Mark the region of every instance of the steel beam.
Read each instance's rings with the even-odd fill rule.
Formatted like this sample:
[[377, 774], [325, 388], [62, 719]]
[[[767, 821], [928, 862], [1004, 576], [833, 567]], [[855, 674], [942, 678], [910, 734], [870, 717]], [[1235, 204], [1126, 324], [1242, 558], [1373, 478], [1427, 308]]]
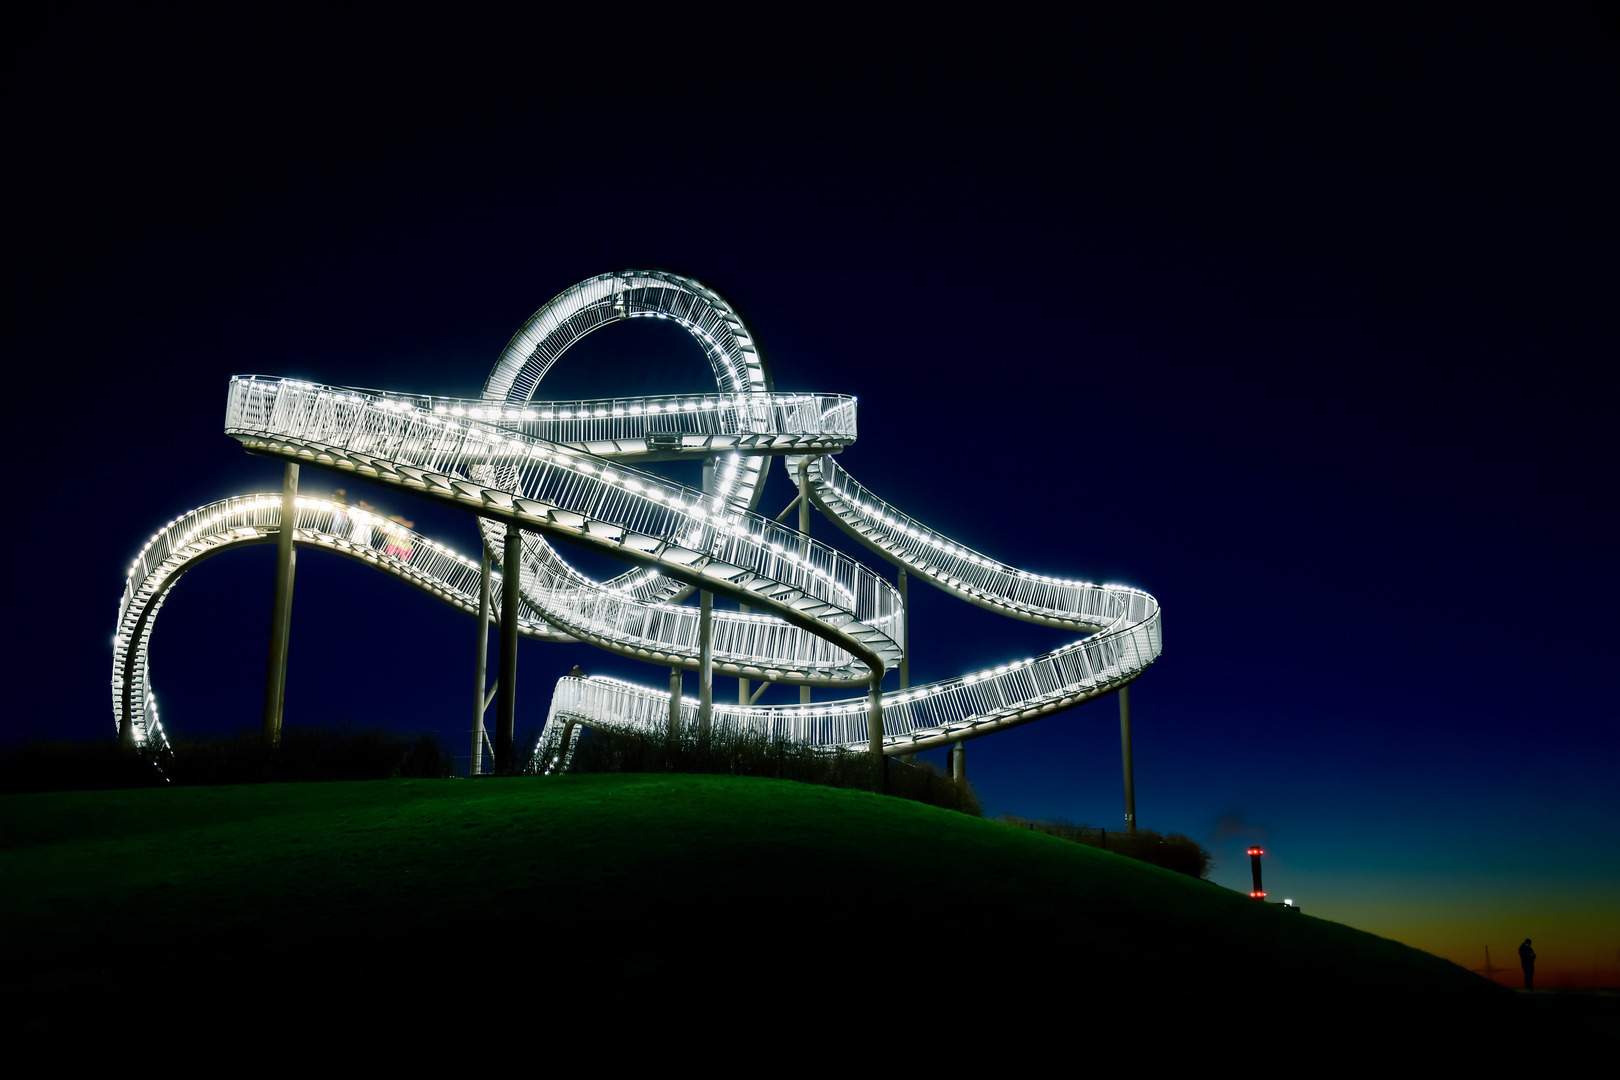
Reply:
[[285, 464], [279, 530], [277, 540], [277, 557], [262, 725], [262, 736], [269, 745], [278, 745], [281, 738], [295, 566], [296, 501], [300, 465], [289, 462]]
[[1118, 690], [1124, 788], [1125, 814], [1127, 832], [1133, 834], [1137, 832], [1137, 821], [1134, 798], [1134, 783], [1129, 694], [1129, 684]]
[[[750, 680], [745, 677], [739, 679], [739, 695], [738, 702], [740, 707], [748, 707], [752, 702], [750, 695]], [[739, 604], [740, 613], [747, 614], [749, 610], [748, 604]]]
[[869, 753], [874, 768], [878, 773], [878, 788], [887, 793], [888, 770], [883, 748], [884, 731], [882, 709], [882, 684], [883, 673], [881, 669], [873, 673], [870, 684], [869, 699]]
[[713, 594], [706, 590], [700, 590], [699, 636], [700, 640], [699, 671], [699, 703], [698, 734], [700, 741], [706, 742], [710, 736], [713, 707]]
[[910, 640], [911, 620], [909, 610], [908, 585], [908, 574], [903, 566], [898, 570], [897, 588], [900, 598], [903, 615], [902, 648], [902, 656], [899, 668], [899, 688], [903, 690], [910, 687]]
[[498, 775], [509, 775], [515, 772], [514, 740], [519, 598], [522, 554], [520, 529], [507, 523], [502, 571], [503, 575], [498, 679], [496, 757], [495, 770]]
[[469, 775], [475, 776], [483, 774], [484, 717], [489, 703], [487, 687], [487, 658], [492, 597], [492, 558], [489, 545], [486, 539], [482, 545], [480, 568], [481, 572], [479, 595], [478, 623], [476, 637], [474, 719], [471, 740]]
[[681, 704], [683, 676], [682, 668], [671, 665], [670, 675], [669, 735], [673, 738], [679, 734], [681, 729]]
[[[807, 496], [808, 488], [808, 464], [811, 459], [807, 456], [801, 460], [799, 467], [799, 481], [800, 497], [798, 501], [799, 513], [798, 531], [807, 539], [810, 534], [810, 501]], [[807, 549], [801, 552], [801, 556], [807, 553]]]

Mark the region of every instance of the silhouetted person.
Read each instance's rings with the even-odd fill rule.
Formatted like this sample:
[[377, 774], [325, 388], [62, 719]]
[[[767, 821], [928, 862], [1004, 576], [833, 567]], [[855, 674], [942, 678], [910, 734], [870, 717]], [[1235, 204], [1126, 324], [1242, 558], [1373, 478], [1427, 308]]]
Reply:
[[1523, 972], [1525, 989], [1533, 990], [1534, 967], [1536, 956], [1531, 944], [1531, 939], [1527, 938], [1518, 950]]

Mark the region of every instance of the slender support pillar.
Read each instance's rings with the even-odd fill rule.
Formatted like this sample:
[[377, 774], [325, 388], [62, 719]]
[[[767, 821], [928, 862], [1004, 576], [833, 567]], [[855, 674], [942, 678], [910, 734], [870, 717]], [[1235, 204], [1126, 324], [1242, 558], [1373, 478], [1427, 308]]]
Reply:
[[[739, 706], [746, 707], [752, 704], [750, 693], [750, 681], [746, 678], [739, 678]], [[746, 615], [749, 611], [748, 605], [739, 605], [739, 611]]]
[[1120, 723], [1124, 785], [1125, 815], [1127, 832], [1133, 834], [1137, 832], [1137, 821], [1135, 809], [1129, 693], [1128, 685], [1118, 691], [1120, 711]]
[[[798, 530], [804, 537], [808, 538], [810, 534], [810, 502], [807, 496], [808, 488], [808, 466], [810, 459], [808, 456], [801, 460], [799, 468], [799, 481], [800, 497], [798, 505], [799, 509], [799, 521]], [[808, 556], [808, 547], [801, 553], [801, 557]]]
[[710, 736], [713, 705], [713, 675], [712, 666], [713, 656], [712, 627], [713, 593], [700, 590], [700, 613], [699, 626], [700, 648], [699, 685], [699, 740], [706, 742]]
[[683, 672], [678, 666], [671, 666], [670, 675], [669, 736], [674, 737], [680, 733], [681, 727], [681, 707]]
[[[808, 498], [808, 465], [811, 458], [807, 456], [801, 460], [798, 470], [800, 496], [799, 500], [798, 529], [804, 538], [801, 554], [801, 558], [807, 558], [809, 554], [808, 541], [810, 530], [810, 502]], [[803, 684], [800, 688], [800, 705], [811, 703], [811, 687]]]
[[483, 746], [486, 740], [484, 730], [484, 717], [489, 703], [487, 689], [487, 660], [490, 614], [492, 603], [492, 559], [488, 542], [484, 541], [480, 560], [481, 573], [475, 666], [474, 724], [472, 731], [469, 776], [481, 775], [484, 771]]
[[278, 745], [281, 736], [295, 566], [295, 545], [296, 505], [299, 471], [299, 464], [287, 463], [285, 467], [279, 531], [277, 541], [277, 559], [262, 727], [263, 739], [272, 746]]
[[911, 620], [909, 610], [908, 585], [908, 574], [902, 566], [898, 571], [897, 586], [903, 608], [902, 658], [899, 667], [899, 689], [909, 689], [910, 681], [910, 652]]
[[522, 554], [520, 529], [508, 523], [504, 547], [498, 680], [496, 754], [495, 771], [501, 775], [511, 775], [516, 769], [514, 746], [518, 621]]
[[576, 721], [571, 719], [566, 722], [559, 744], [557, 768], [558, 773], [565, 772], [569, 762], [569, 752]]
[[869, 752], [877, 778], [876, 786], [879, 791], [887, 793], [888, 785], [888, 774], [887, 763], [883, 750], [884, 733], [882, 707], [882, 672], [878, 671], [871, 677], [869, 699]]
[[958, 740], [953, 746], [950, 753], [951, 778], [955, 781], [961, 783], [966, 781], [965, 750], [965, 744], [964, 740]]

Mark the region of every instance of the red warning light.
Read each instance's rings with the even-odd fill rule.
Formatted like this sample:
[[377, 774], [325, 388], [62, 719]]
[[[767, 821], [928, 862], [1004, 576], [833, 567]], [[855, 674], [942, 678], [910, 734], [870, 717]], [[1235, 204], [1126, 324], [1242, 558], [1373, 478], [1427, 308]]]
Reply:
[[1267, 896], [1266, 892], [1260, 891], [1255, 891], [1250, 893], [1251, 898], [1263, 898]]
[[1251, 847], [1247, 850], [1247, 854], [1251, 856], [1263, 855], [1264, 851], [1258, 847]]

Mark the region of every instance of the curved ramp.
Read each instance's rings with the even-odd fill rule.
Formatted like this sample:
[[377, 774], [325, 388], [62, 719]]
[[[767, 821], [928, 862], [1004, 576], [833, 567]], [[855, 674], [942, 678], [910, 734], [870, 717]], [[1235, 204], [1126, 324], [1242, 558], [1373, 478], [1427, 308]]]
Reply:
[[[633, 270], [591, 278], [552, 298], [508, 343], [477, 400], [395, 393], [254, 376], [236, 377], [229, 385], [225, 430], [252, 452], [355, 475], [478, 515], [485, 540], [498, 555], [508, 527], [522, 530], [520, 631], [547, 641], [577, 640], [661, 666], [700, 667], [698, 611], [678, 602], [699, 588], [749, 608], [713, 612], [713, 673], [726, 677], [869, 690], [859, 697], [800, 706], [713, 705], [712, 719], [829, 746], [876, 746], [907, 753], [1029, 722], [1109, 693], [1139, 675], [1162, 651], [1159, 604], [1141, 590], [1031, 574], [964, 547], [867, 490], [831, 459], [856, 439], [856, 399], [842, 394], [779, 393], [747, 327], [725, 301], [698, 281], [663, 272]], [[755, 512], [772, 457], [782, 457], [807, 501], [870, 552], [964, 601], [1013, 618], [1089, 635], [1052, 653], [923, 686], [880, 694], [877, 681], [901, 660], [905, 613], [896, 587], [862, 562]], [[249, 495], [202, 508], [164, 527], [132, 566], [115, 645], [114, 711], [145, 740], [146, 639], [163, 596], [184, 568], [224, 547], [275, 538], [280, 500]], [[533, 400], [545, 373], [574, 341], [628, 317], [672, 319], [700, 343], [716, 376], [716, 393], [547, 402]], [[476, 611], [478, 564], [414, 534], [405, 558], [370, 533], [357, 542], [352, 513], [301, 499], [297, 540], [360, 558], [462, 609]], [[556, 687], [548, 717], [632, 729], [661, 730], [670, 722], [669, 691], [602, 678], [564, 679]], [[607, 553], [630, 569], [599, 583], [569, 565], [552, 540]], [[636, 466], [686, 457], [707, 462], [702, 490], [674, 483]], [[542, 766], [564, 760], [559, 724], [548, 723], [533, 757]], [[697, 702], [680, 707], [693, 720]]]
[[[266, 493], [233, 497], [198, 507], [172, 520], [151, 537], [128, 569], [114, 640], [112, 687], [114, 714], [121, 733], [132, 728], [136, 745], [163, 738], [150, 688], [149, 643], [158, 612], [181, 576], [201, 562], [230, 549], [277, 542], [281, 527], [281, 493]], [[378, 569], [476, 618], [479, 604], [480, 562], [385, 518], [327, 500], [298, 498], [295, 542], [299, 547], [327, 550]], [[517, 620], [521, 636], [562, 643], [575, 640], [547, 624], [537, 608], [526, 600]], [[491, 598], [498, 616], [499, 594]]]

